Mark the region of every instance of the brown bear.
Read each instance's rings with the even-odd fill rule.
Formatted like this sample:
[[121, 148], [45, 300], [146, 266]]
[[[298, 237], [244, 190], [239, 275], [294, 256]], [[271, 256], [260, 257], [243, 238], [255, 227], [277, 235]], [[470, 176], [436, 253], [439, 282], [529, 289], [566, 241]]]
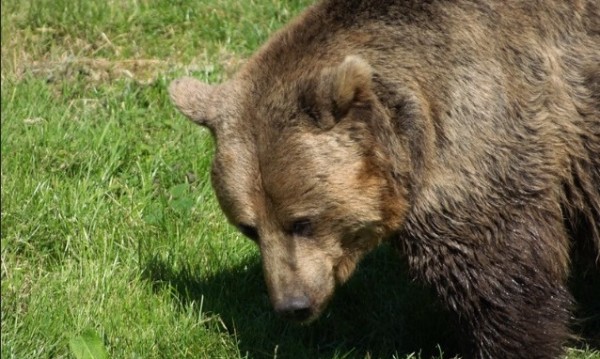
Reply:
[[566, 286], [572, 243], [587, 242], [600, 251], [600, 1], [594, 0], [324, 0], [312, 6], [269, 40], [229, 82], [211, 86], [190, 78], [175, 80], [169, 89], [173, 103], [191, 120], [210, 129], [217, 142], [211, 177], [219, 202], [228, 219], [260, 247], [265, 279], [275, 311], [288, 318], [308, 323], [321, 313], [338, 285], [348, 279], [362, 256], [383, 241], [391, 241], [407, 259], [413, 275], [434, 288], [443, 304], [457, 315], [464, 338], [465, 358], [558, 358], [568, 337], [572, 298]]

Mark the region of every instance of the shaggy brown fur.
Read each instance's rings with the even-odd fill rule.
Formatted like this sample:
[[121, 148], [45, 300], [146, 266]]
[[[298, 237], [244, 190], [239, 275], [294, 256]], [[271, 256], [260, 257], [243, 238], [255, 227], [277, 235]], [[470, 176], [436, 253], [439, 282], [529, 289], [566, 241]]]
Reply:
[[265, 277], [275, 310], [300, 321], [311, 321], [319, 315], [339, 284], [348, 278], [363, 255], [384, 240], [392, 240], [407, 257], [414, 275], [435, 288], [444, 304], [457, 314], [465, 335], [465, 356], [473, 358], [557, 358], [567, 338], [572, 300], [565, 284], [569, 271], [569, 252], [572, 241], [590, 241], [600, 252], [600, 3], [596, 0], [428, 0], [326, 0], [311, 7], [269, 41], [231, 81], [213, 87], [189, 78], [174, 81], [169, 92], [179, 110], [196, 122], [210, 128], [217, 142], [212, 178], [221, 205], [229, 220], [260, 245]]

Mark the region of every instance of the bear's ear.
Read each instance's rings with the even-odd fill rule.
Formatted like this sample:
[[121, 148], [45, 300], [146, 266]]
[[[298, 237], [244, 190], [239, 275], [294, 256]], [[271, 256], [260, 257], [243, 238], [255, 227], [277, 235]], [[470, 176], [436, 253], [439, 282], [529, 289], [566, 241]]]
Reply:
[[[321, 103], [320, 119], [322, 127], [326, 128], [330, 128], [342, 119], [347, 116], [351, 109], [367, 106], [374, 97], [372, 79], [373, 71], [370, 65], [363, 58], [356, 56], [347, 56], [342, 63], [337, 66], [323, 70], [321, 75], [321, 79], [316, 92], [317, 98], [317, 102]], [[323, 110], [323, 106], [327, 107]]]
[[192, 121], [200, 125], [205, 126], [214, 131], [216, 126], [217, 117], [216, 114], [218, 106], [215, 102], [213, 94], [215, 87], [201, 82], [193, 78], [186, 77], [174, 80], [170, 85], [169, 90], [170, 98], [179, 111]]
[[364, 60], [357, 56], [348, 56], [334, 71], [332, 92], [333, 102], [339, 115], [343, 117], [354, 106], [362, 106], [371, 99], [372, 91], [372, 67]]

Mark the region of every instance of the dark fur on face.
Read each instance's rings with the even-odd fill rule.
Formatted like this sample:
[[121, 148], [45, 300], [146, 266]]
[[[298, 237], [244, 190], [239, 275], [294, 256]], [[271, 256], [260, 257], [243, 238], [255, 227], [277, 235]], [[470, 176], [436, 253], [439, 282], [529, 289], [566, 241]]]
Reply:
[[174, 103], [185, 115], [212, 131], [217, 143], [212, 178], [219, 201], [229, 220], [260, 246], [265, 277], [273, 305], [278, 312], [306, 323], [318, 317], [337, 286], [349, 277], [360, 259], [383, 240], [390, 240], [407, 256], [413, 275], [434, 288], [447, 307], [458, 315], [464, 334], [467, 358], [557, 358], [570, 335], [568, 329], [572, 300], [565, 283], [569, 273], [569, 252], [572, 241], [589, 241], [600, 252], [600, 4], [594, 0], [504, 1], [457, 1], [326, 0], [312, 6], [264, 45], [231, 81], [213, 87], [188, 78], [175, 81], [169, 90]]

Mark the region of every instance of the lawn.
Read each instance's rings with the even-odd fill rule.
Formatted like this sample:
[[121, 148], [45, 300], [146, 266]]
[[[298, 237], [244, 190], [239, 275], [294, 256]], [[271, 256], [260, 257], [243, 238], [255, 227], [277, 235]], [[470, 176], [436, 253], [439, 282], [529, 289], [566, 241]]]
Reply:
[[[2, 358], [74, 358], [81, 344], [96, 344], [112, 358], [408, 358], [451, 357], [455, 335], [443, 310], [436, 305], [429, 291], [411, 282], [399, 257], [385, 247], [367, 258], [354, 278], [340, 290], [326, 315], [308, 328], [285, 323], [272, 314], [262, 276], [257, 248], [227, 224], [214, 198], [208, 175], [213, 144], [208, 132], [189, 123], [170, 105], [166, 89], [172, 79], [187, 74], [212, 83], [224, 80], [273, 32], [312, 1], [306, 0], [200, 0], [2, 0], [1, 141], [2, 168], [1, 269]], [[581, 346], [569, 350], [569, 359], [600, 358], [600, 352]]]

